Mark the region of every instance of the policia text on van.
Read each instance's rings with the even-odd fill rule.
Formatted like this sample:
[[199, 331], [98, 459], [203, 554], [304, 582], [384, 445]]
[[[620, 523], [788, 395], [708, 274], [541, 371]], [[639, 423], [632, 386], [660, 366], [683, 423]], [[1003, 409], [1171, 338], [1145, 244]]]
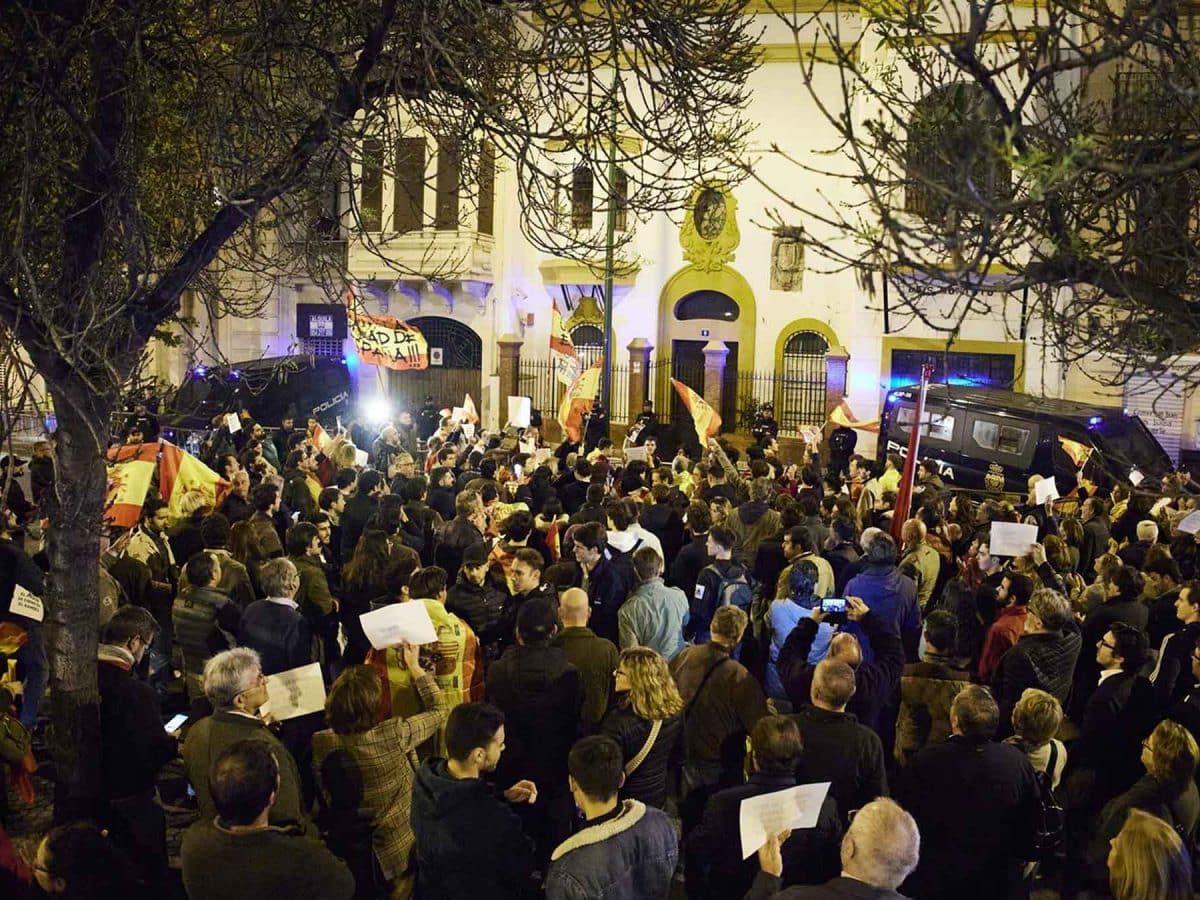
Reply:
[[[1025, 493], [1029, 475], [1057, 476], [1060, 484], [1073, 484], [1079, 467], [1074, 459], [1091, 452], [1084, 472], [1091, 480], [1126, 483], [1159, 478], [1171, 470], [1171, 460], [1139, 418], [1120, 410], [1036, 397], [1007, 391], [943, 385], [929, 385], [920, 446], [920, 457], [934, 461], [944, 482], [966, 488]], [[879, 445], [880, 460], [887, 453], [907, 454], [919, 388], [914, 385], [889, 391], [882, 416]]]

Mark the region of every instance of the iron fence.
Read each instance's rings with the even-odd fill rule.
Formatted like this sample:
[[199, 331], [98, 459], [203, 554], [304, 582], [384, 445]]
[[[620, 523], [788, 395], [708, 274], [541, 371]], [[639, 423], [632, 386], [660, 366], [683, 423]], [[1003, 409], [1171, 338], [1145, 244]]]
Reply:
[[[522, 355], [518, 368], [518, 390], [521, 395], [530, 397], [534, 407], [542, 411], [544, 416], [555, 417], [567, 386], [559, 380], [554, 362], [550, 359], [527, 358]], [[610, 421], [617, 424], [625, 424], [630, 421], [629, 398], [629, 369], [627, 364], [614, 366], [612, 370], [611, 407], [609, 414]], [[588, 367], [599, 357], [599, 353], [580, 353], [580, 368]]]
[[764, 403], [774, 407], [774, 417], [779, 424], [781, 434], [797, 435], [801, 426], [810, 425], [822, 427], [826, 420], [826, 372], [824, 355], [814, 355], [785, 360], [783, 371], [759, 372], [739, 372], [737, 376], [737, 419], [739, 430], [749, 430], [758, 411]]

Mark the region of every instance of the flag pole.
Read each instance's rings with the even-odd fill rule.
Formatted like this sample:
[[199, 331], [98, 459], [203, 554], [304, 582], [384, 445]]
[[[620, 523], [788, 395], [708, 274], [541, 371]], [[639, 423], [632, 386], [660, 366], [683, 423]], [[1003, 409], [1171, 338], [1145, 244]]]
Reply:
[[899, 547], [901, 540], [901, 532], [904, 522], [908, 519], [911, 505], [916, 468], [919, 454], [920, 434], [923, 424], [925, 404], [928, 386], [935, 366], [927, 363], [922, 368], [920, 385], [914, 419], [914, 425], [911, 432], [908, 450], [900, 482], [891, 524], [891, 535]]
[[604, 292], [604, 343], [605, 363], [602, 375], [601, 399], [605, 410], [611, 416], [612, 367], [614, 363], [613, 348], [613, 308], [615, 237], [617, 211], [616, 207], [617, 137], [618, 116], [617, 95], [619, 83], [619, 70], [615, 46], [612, 58], [614, 68], [612, 84], [609, 130], [609, 148], [607, 182], [608, 188], [606, 227], [606, 250]]

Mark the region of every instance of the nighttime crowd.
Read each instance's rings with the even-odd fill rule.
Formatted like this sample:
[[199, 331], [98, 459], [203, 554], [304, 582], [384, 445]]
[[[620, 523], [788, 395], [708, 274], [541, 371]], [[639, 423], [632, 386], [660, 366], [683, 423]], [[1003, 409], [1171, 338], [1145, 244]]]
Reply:
[[[198, 494], [175, 519], [152, 491], [135, 528], [112, 537], [102, 561], [99, 672], [103, 800], [81, 820], [57, 825], [25, 860], [0, 831], [0, 896], [252, 898], [621, 898], [915, 898], [1021, 898], [1045, 887], [1067, 897], [1174, 900], [1193, 896], [1200, 708], [1200, 545], [1178, 526], [1196, 502], [1169, 479], [1152, 493], [1080, 481], [1062, 501], [1035, 503], [1037, 475], [1022, 503], [948, 489], [932, 462], [921, 463], [906, 520], [895, 510], [903, 460], [890, 456], [881, 467], [839, 445], [781, 451], [777, 426], [765, 412], [743, 452], [717, 439], [660, 459], [663, 427], [648, 404], [624, 449], [590, 428], [582, 441], [547, 445], [536, 426], [495, 435], [425, 409], [374, 430], [323, 431], [314, 419], [205, 434], [202, 456], [232, 487], [214, 509]], [[45, 646], [39, 625], [11, 611], [0, 617], [24, 634], [0, 719], [0, 748], [10, 771], [6, 809], [22, 804], [22, 764], [47, 715]], [[40, 596], [46, 559], [35, 551], [40, 494], [53, 486], [52, 444], [42, 441], [30, 460], [0, 459], [14, 476], [28, 468], [31, 497], [10, 489], [0, 516], [0, 609], [9, 609], [15, 586]], [[743, 853], [742, 802], [801, 785], [829, 783], [813, 826], [780, 831]], [[374, 647], [360, 617], [396, 603], [423, 603], [437, 640]], [[326, 693], [323, 710], [275, 722], [268, 677], [317, 664]], [[1017, 557], [990, 553], [993, 523], [1034, 523], [1038, 541]], [[119, 444], [155, 440], [158, 424], [143, 410], [126, 425]], [[195, 820], [169, 849], [167, 817]]]

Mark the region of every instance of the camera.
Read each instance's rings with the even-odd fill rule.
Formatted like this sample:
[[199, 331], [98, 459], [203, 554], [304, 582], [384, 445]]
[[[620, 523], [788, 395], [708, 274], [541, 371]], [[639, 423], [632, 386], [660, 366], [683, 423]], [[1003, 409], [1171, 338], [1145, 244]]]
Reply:
[[846, 621], [847, 617], [846, 612], [846, 600], [843, 598], [826, 598], [821, 601], [821, 611], [826, 620], [832, 623], [840, 623]]

